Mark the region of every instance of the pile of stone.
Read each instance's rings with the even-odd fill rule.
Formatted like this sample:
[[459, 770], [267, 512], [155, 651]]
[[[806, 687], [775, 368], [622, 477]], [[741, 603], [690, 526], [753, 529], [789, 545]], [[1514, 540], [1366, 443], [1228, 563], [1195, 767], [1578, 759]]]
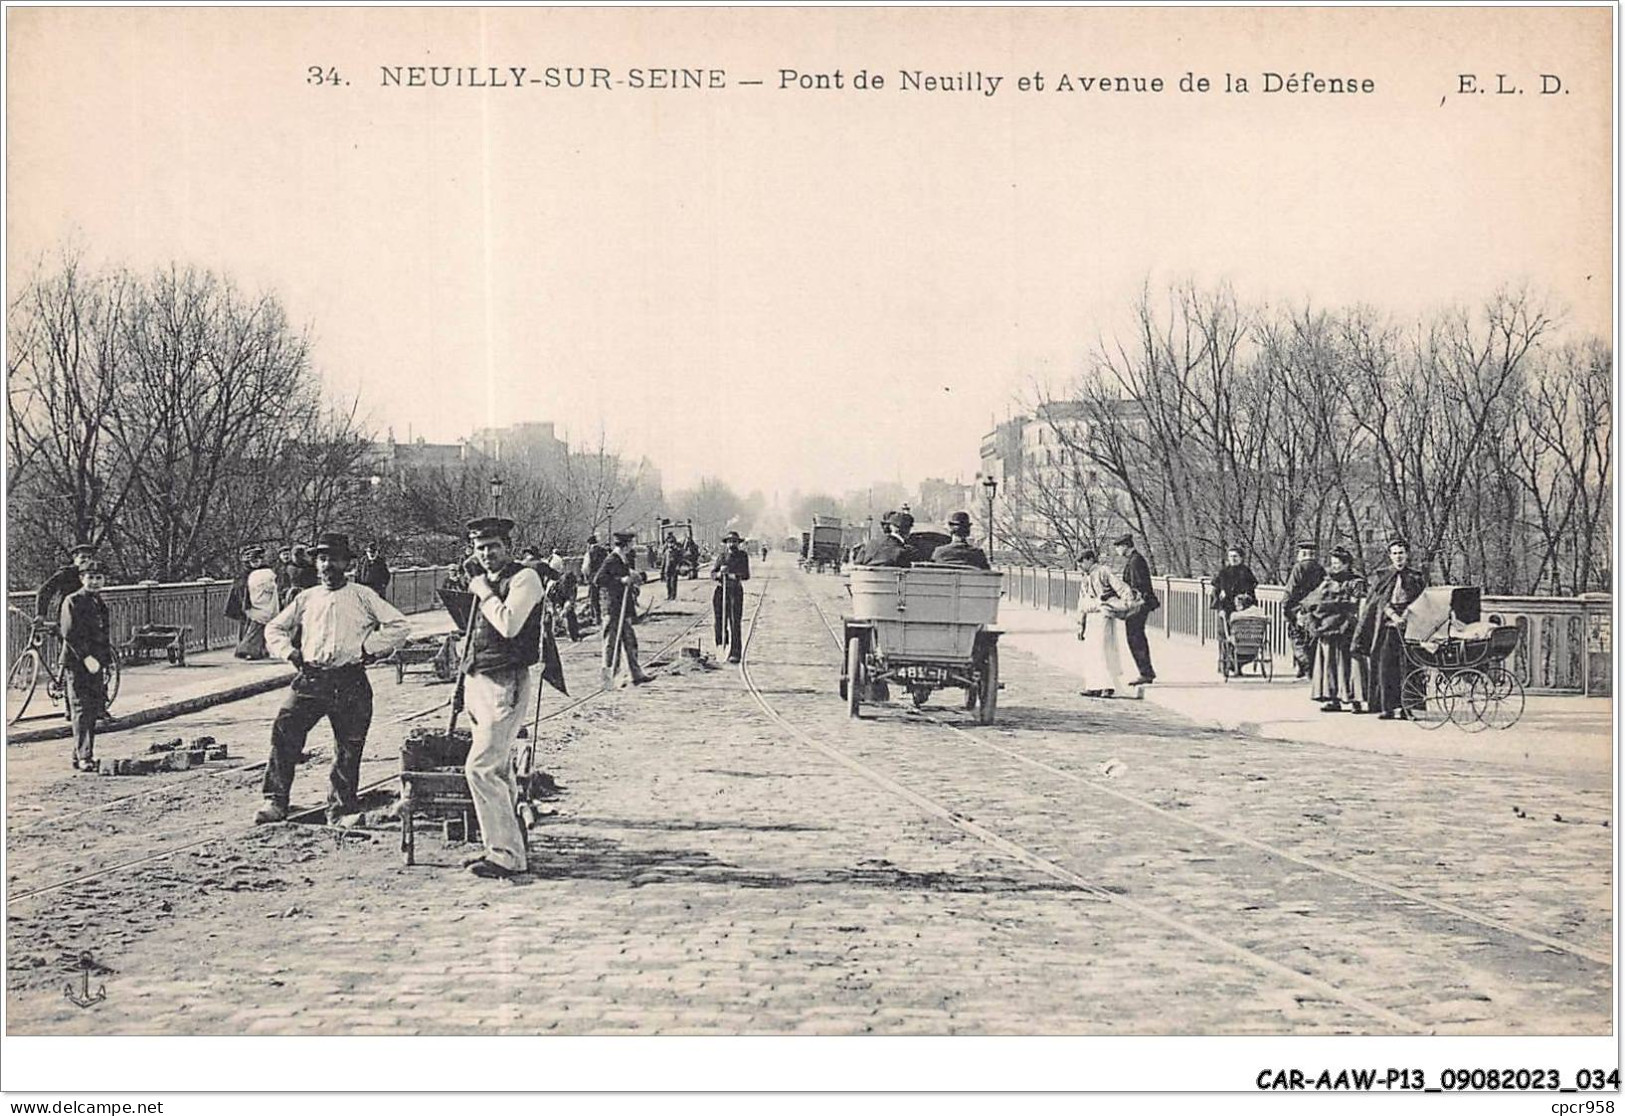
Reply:
[[177, 737], [150, 745], [145, 756], [117, 759], [103, 758], [99, 765], [99, 774], [106, 776], [127, 776], [150, 775], [162, 772], [183, 772], [202, 765], [209, 761], [229, 759], [227, 747], [219, 743], [211, 736], [200, 736], [190, 741]]

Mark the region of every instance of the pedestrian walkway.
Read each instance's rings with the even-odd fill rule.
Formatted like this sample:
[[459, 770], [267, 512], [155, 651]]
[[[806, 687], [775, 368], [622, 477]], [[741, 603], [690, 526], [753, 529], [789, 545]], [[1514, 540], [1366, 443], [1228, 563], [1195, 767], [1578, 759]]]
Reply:
[[[1529, 696], [1523, 717], [1512, 728], [1468, 733], [1449, 723], [1430, 730], [1411, 723], [1343, 713], [1322, 713], [1309, 696], [1309, 682], [1294, 680], [1290, 657], [1278, 657], [1274, 682], [1251, 677], [1226, 681], [1218, 673], [1216, 643], [1164, 637], [1154, 630], [1147, 633], [1158, 680], [1143, 690], [1145, 699], [1209, 727], [1238, 731], [1255, 737], [1346, 747], [1398, 756], [1464, 759], [1544, 770], [1611, 771], [1613, 730], [1611, 699], [1570, 696]], [[999, 626], [1006, 631], [1001, 644], [1032, 654], [1053, 665], [1081, 673], [1082, 645], [1077, 639], [1077, 614], [1037, 609], [1004, 600], [1000, 605]], [[1101, 706], [1103, 700], [1078, 697], [1078, 702]], [[1125, 649], [1124, 664], [1133, 672]]]
[[[101, 731], [115, 731], [160, 720], [261, 693], [286, 685], [296, 673], [287, 663], [276, 659], [246, 661], [235, 658], [231, 647], [204, 652], [189, 652], [183, 666], [170, 665], [160, 657], [150, 662], [126, 666], [121, 673], [119, 690], [113, 708], [114, 722]], [[7, 729], [7, 744], [62, 738], [70, 735], [61, 704], [53, 704], [46, 695], [42, 679], [24, 718]], [[452, 619], [443, 609], [409, 615], [413, 639], [452, 632]]]

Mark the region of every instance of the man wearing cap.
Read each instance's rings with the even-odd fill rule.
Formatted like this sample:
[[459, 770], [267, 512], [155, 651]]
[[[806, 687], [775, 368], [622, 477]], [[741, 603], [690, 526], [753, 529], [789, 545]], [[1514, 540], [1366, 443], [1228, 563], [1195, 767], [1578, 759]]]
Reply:
[[673, 533], [667, 532], [661, 551], [661, 569], [667, 592], [667, 601], [676, 600], [678, 595], [678, 582], [683, 562], [683, 552]]
[[723, 646], [725, 634], [729, 648], [728, 661], [735, 664], [741, 662], [742, 646], [742, 615], [744, 599], [742, 583], [750, 578], [749, 556], [743, 549], [741, 535], [731, 530], [723, 538], [724, 548], [712, 563], [711, 578], [718, 583], [713, 592], [714, 634], [716, 646]]
[[68, 596], [82, 588], [82, 571], [95, 561], [95, 547], [88, 543], [78, 543], [70, 549], [70, 564], [58, 568], [37, 591], [35, 615], [50, 622], [54, 626], [59, 625], [62, 602]]
[[241, 555], [247, 570], [241, 581], [242, 593], [239, 640], [234, 652], [235, 657], [247, 660], [261, 660], [270, 656], [264, 638], [264, 628], [279, 612], [279, 600], [275, 573], [268, 567], [264, 557], [264, 546], [245, 547]]
[[1131, 534], [1125, 533], [1114, 540], [1114, 548], [1122, 562], [1121, 580], [1139, 595], [1143, 606], [1122, 620], [1125, 639], [1138, 670], [1138, 677], [1128, 683], [1129, 686], [1147, 685], [1154, 681], [1155, 675], [1145, 631], [1148, 614], [1160, 606], [1160, 599], [1155, 593], [1146, 559], [1137, 551]]
[[291, 784], [309, 732], [325, 715], [331, 725], [336, 742], [326, 814], [330, 823], [358, 811], [357, 794], [361, 757], [372, 716], [373, 694], [365, 674], [366, 663], [395, 651], [412, 632], [407, 618], [369, 588], [346, 580], [352, 555], [347, 535], [325, 532], [314, 547], [317, 584], [302, 591], [265, 626], [265, 642], [271, 653], [299, 670], [272, 725], [270, 757], [262, 785], [265, 803], [254, 819], [258, 825], [287, 818]]
[[1302, 540], [1297, 543], [1297, 559], [1286, 580], [1282, 612], [1287, 622], [1298, 679], [1306, 678], [1312, 673], [1315, 656], [1315, 638], [1299, 624], [1297, 615], [1304, 598], [1324, 581], [1327, 572], [1317, 559], [1318, 545], [1314, 540]]
[[1423, 574], [1409, 566], [1409, 546], [1407, 540], [1396, 536], [1388, 544], [1390, 567], [1370, 578], [1366, 599], [1356, 620], [1351, 646], [1353, 654], [1369, 656], [1369, 708], [1377, 710], [1380, 719], [1408, 718], [1411, 712], [1402, 705], [1402, 681], [1407, 669], [1402, 645], [1406, 610], [1419, 596], [1428, 581]]
[[865, 554], [861, 564], [873, 566], [908, 568], [919, 557], [907, 541], [914, 524], [912, 515], [907, 511], [890, 512], [889, 519], [884, 519], [885, 532]]
[[464, 704], [470, 715], [472, 742], [465, 771], [485, 845], [484, 856], [468, 865], [471, 872], [483, 878], [505, 878], [527, 871], [524, 835], [516, 814], [517, 793], [512, 764], [513, 746], [535, 693], [531, 667], [540, 661], [545, 589], [537, 569], [511, 559], [512, 520], [488, 516], [468, 523], [468, 530], [481, 571], [470, 578], [469, 590], [477, 599], [464, 656]]
[[381, 597], [385, 597], [387, 588], [391, 578], [391, 573], [386, 560], [381, 556], [379, 544], [375, 541], [366, 544], [365, 555], [356, 572], [355, 581], [372, 589]]
[[108, 609], [101, 597], [105, 577], [98, 561], [91, 557], [76, 568], [83, 585], [63, 598], [60, 610], [60, 630], [63, 636], [63, 661], [70, 722], [75, 743], [73, 757], [73, 769], [87, 772], [95, 770], [94, 745], [95, 726], [106, 707], [105, 675], [102, 668], [113, 659]]
[[638, 646], [630, 615], [622, 615], [631, 609], [632, 603], [629, 595], [635, 592], [634, 585], [639, 579], [632, 569], [631, 553], [634, 534], [618, 532], [613, 535], [615, 545], [598, 566], [591, 587], [599, 596], [603, 611], [601, 629], [603, 651], [602, 668], [602, 683], [606, 689], [613, 683], [617, 653], [624, 654], [633, 684], [640, 684], [650, 680], [650, 676], [644, 673], [637, 659]]
[[969, 514], [960, 510], [950, 516], [947, 523], [949, 533], [952, 537], [951, 541], [935, 549], [931, 557], [932, 563], [971, 567], [984, 570], [990, 569], [990, 564], [984, 551], [969, 542], [972, 524]]

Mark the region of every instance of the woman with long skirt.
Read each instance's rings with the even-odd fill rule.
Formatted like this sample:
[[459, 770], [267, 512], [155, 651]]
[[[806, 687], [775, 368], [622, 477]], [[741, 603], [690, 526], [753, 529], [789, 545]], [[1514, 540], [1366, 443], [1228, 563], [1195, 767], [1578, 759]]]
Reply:
[[1095, 550], [1084, 550], [1077, 559], [1078, 569], [1084, 574], [1080, 594], [1080, 614], [1079, 639], [1084, 643], [1083, 696], [1110, 698], [1123, 686], [1120, 658], [1122, 612], [1134, 605], [1135, 594], [1116, 573], [1099, 563]]

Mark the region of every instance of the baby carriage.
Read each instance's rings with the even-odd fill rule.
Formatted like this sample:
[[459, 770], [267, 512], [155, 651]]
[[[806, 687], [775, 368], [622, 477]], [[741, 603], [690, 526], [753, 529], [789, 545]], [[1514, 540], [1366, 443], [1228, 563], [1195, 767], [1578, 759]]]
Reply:
[[1426, 588], [1406, 610], [1403, 649], [1407, 671], [1401, 686], [1401, 703], [1416, 723], [1431, 730], [1449, 720], [1468, 732], [1509, 728], [1521, 718], [1525, 702], [1524, 687], [1505, 662], [1521, 641], [1520, 628], [1502, 623], [1499, 616], [1481, 617], [1481, 590], [1477, 587], [1446, 586]]
[[1256, 676], [1269, 680], [1273, 679], [1273, 662], [1270, 638], [1270, 621], [1268, 615], [1261, 607], [1253, 606], [1228, 613], [1221, 612], [1219, 619], [1218, 667], [1226, 683], [1232, 677], [1241, 677], [1248, 665], [1252, 665]]

